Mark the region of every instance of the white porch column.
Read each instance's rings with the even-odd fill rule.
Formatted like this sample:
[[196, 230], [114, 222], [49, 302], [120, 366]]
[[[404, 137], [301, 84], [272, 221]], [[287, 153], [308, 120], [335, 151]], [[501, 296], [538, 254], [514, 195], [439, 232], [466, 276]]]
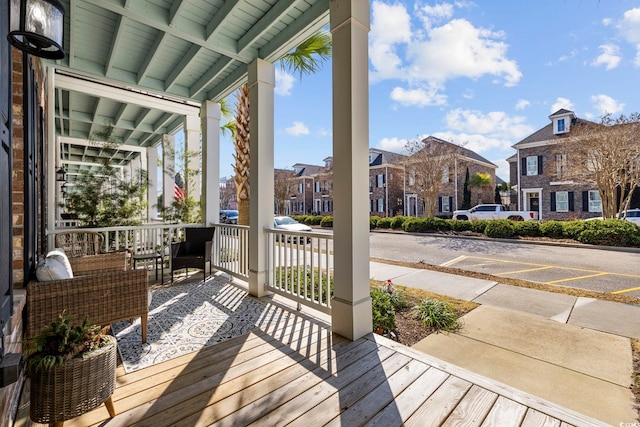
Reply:
[[210, 101], [205, 101], [202, 106], [201, 112], [202, 132], [203, 136], [202, 143], [202, 161], [203, 165], [202, 176], [202, 191], [203, 197], [201, 201], [201, 207], [205, 226], [206, 225], [219, 222], [220, 198], [220, 168], [219, 164], [220, 150], [220, 131], [221, 111], [220, 104]]
[[157, 192], [158, 184], [157, 180], [158, 160], [158, 147], [148, 147], [146, 154], [146, 168], [148, 176], [148, 189], [147, 193], [148, 205], [148, 216], [147, 220], [150, 221], [158, 217], [158, 197]]
[[[47, 150], [45, 163], [47, 176], [46, 180], [47, 196], [47, 228], [49, 232], [55, 229], [55, 223], [56, 219], [60, 218], [60, 209], [57, 205], [57, 197], [58, 185], [55, 178], [56, 169], [59, 165], [58, 161], [59, 157], [58, 142], [55, 131], [55, 94], [55, 68], [46, 68], [47, 72], [47, 97], [49, 101], [47, 104], [46, 120], [47, 126], [47, 142], [46, 144]], [[54, 235], [49, 235], [47, 241], [47, 249], [50, 250], [54, 248]]]
[[[185, 142], [185, 149], [193, 155], [185, 156], [185, 167], [191, 170], [192, 175], [188, 178], [185, 172], [185, 186], [188, 195], [193, 197], [197, 202], [200, 201], [202, 190], [201, 185], [202, 175], [197, 172], [202, 172], [202, 166], [200, 154], [200, 121], [198, 117], [193, 115], [185, 116], [184, 128]], [[197, 176], [194, 172], [198, 173]]]
[[163, 158], [162, 162], [163, 166], [163, 204], [165, 209], [170, 208], [172, 203], [175, 199], [174, 193], [175, 171], [175, 139], [174, 135], [166, 134], [163, 137]]
[[332, 0], [330, 8], [330, 22], [333, 44], [332, 74], [333, 78], [333, 121], [334, 197], [334, 294], [332, 302], [332, 331], [353, 341], [372, 331], [372, 307], [369, 286], [368, 158], [369, 141], [368, 122], [368, 34], [370, 21], [369, 0]]
[[250, 201], [249, 262], [249, 294], [260, 297], [267, 293], [265, 288], [267, 269], [268, 268], [265, 250], [266, 245], [263, 227], [273, 227], [274, 207], [274, 104], [275, 69], [273, 64], [260, 59], [257, 59], [248, 65], [248, 85], [250, 94]]

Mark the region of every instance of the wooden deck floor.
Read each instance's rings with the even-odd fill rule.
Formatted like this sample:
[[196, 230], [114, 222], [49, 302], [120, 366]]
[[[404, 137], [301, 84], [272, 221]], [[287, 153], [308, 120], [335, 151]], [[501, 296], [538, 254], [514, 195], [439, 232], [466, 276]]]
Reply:
[[[371, 335], [353, 342], [332, 334], [328, 324], [294, 312], [286, 321], [273, 326], [272, 330], [259, 330], [175, 359], [127, 374], [119, 367], [113, 400], [118, 415], [110, 420], [104, 406], [75, 419], [65, 422], [65, 426], [226, 426], [268, 426], [295, 425], [310, 427], [323, 425], [344, 426], [376, 425], [385, 426], [565, 426], [569, 425], [588, 426], [603, 424], [431, 357], [376, 335]], [[16, 427], [39, 426], [30, 422], [28, 400], [22, 400]]]

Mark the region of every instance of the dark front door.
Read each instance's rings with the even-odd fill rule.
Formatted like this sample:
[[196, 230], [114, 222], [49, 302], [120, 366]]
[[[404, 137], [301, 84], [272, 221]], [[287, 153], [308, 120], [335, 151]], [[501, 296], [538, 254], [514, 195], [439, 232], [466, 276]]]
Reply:
[[7, 37], [9, 26], [9, 0], [0, 0], [0, 358], [4, 353], [2, 331], [11, 314], [12, 308], [12, 292], [13, 288], [12, 279], [12, 194], [12, 158], [10, 105], [11, 99], [11, 77], [10, 46], [7, 41]]
[[530, 206], [529, 210], [531, 211], [535, 211], [535, 212], [539, 211], [539, 198], [537, 197], [531, 197], [530, 200]]

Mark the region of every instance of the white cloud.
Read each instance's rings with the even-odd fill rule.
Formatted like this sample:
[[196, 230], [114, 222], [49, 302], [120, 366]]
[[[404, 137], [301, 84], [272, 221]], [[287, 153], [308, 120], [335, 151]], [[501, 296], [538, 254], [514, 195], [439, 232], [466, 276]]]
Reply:
[[501, 111], [490, 112], [485, 114], [481, 112], [470, 110], [456, 109], [449, 112], [445, 118], [446, 123], [449, 129], [460, 132], [467, 132], [471, 134], [476, 134], [487, 135], [496, 140], [502, 141], [509, 146], [533, 132], [533, 128], [525, 123], [525, 118], [521, 116], [510, 116], [506, 113]]
[[318, 132], [318, 136], [323, 137], [332, 136], [332, 131], [324, 128], [321, 128]]
[[590, 97], [592, 103], [601, 115], [610, 114], [614, 115], [620, 113], [624, 110], [625, 104], [621, 103], [606, 95], [602, 94], [596, 95]]
[[490, 161], [498, 166], [498, 168], [496, 171], [496, 175], [503, 179], [506, 183], [510, 181], [510, 169], [509, 162], [506, 161], [506, 159], [495, 159]]
[[438, 94], [435, 90], [413, 89], [406, 90], [400, 87], [395, 87], [390, 94], [390, 98], [404, 106], [415, 106], [422, 107], [432, 105], [442, 105], [446, 104], [446, 96], [442, 94]]
[[409, 75], [412, 80], [424, 80], [433, 86], [441, 86], [448, 80], [462, 77], [477, 79], [487, 74], [503, 78], [505, 86], [512, 86], [518, 83], [522, 75], [515, 61], [509, 60], [506, 56], [507, 45], [501, 41], [504, 37], [503, 33], [475, 27], [468, 21], [464, 19], [454, 19], [442, 26], [429, 31], [427, 40], [411, 43], [407, 48], [407, 57], [412, 62]]
[[612, 24], [613, 22], [614, 21], [610, 18], [604, 18], [602, 19], [602, 23], [604, 26], [608, 26]]
[[442, 3], [432, 6], [426, 5], [419, 8], [418, 13], [419, 16], [422, 21], [425, 28], [431, 28], [433, 24], [452, 17], [453, 15], [453, 4]]
[[517, 101], [516, 106], [515, 105], [516, 110], [522, 110], [526, 108], [531, 105], [529, 101], [522, 99], [521, 99]]
[[504, 150], [510, 150], [512, 145], [519, 141], [517, 140], [511, 140], [477, 134], [472, 134], [464, 132], [457, 132], [447, 131], [445, 132], [437, 132], [432, 135], [436, 137], [462, 146], [479, 154], [493, 149]]
[[634, 63], [636, 66], [640, 66], [640, 8], [635, 8], [626, 11], [623, 15], [623, 19], [618, 23], [617, 28], [624, 39], [635, 46], [636, 50], [636, 55], [634, 59]]
[[572, 103], [569, 99], [558, 97], [556, 101], [552, 106], [550, 111], [552, 114], [559, 110], [560, 109], [566, 109], [572, 111], [573, 111], [574, 107]]
[[[422, 26], [412, 30], [411, 16], [403, 4], [397, 3], [390, 5], [380, 0], [375, 0], [372, 5], [372, 22], [369, 43], [369, 53], [371, 65], [370, 79], [372, 83], [390, 79], [408, 82], [411, 90], [394, 95], [402, 97], [422, 95], [408, 105], [441, 105], [443, 98], [435, 95], [444, 91], [447, 81], [460, 78], [478, 79], [487, 75], [493, 76], [496, 82], [509, 86], [517, 85], [522, 75], [516, 62], [508, 57], [507, 52], [508, 45], [504, 41], [505, 36], [503, 32], [476, 27], [470, 22], [464, 19], [451, 19], [455, 8], [449, 4], [441, 4], [434, 6], [424, 6], [417, 8], [417, 20], [412, 24]], [[466, 4], [456, 3], [456, 7], [466, 7]], [[448, 21], [439, 27], [440, 21]], [[424, 93], [414, 92], [423, 89]], [[433, 100], [426, 103], [425, 98]]]
[[604, 65], [607, 70], [615, 69], [619, 64], [621, 60], [620, 51], [618, 46], [611, 44], [605, 44], [600, 46], [602, 52], [591, 64], [595, 66]]
[[384, 138], [377, 143], [377, 148], [388, 151], [399, 153], [408, 154], [406, 148], [407, 140], [394, 137], [392, 138]]
[[304, 123], [296, 121], [297, 122], [294, 122], [292, 126], [285, 129], [285, 132], [290, 135], [295, 136], [308, 135], [310, 132], [308, 128]]
[[277, 95], [286, 96], [291, 95], [291, 91], [293, 87], [295, 79], [293, 75], [285, 72], [278, 68], [277, 67], [275, 71], [276, 85], [274, 91]]

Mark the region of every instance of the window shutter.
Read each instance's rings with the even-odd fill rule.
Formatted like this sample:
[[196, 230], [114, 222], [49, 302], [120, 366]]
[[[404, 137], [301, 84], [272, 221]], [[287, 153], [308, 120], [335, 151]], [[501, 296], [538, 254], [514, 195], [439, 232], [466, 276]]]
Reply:
[[568, 205], [569, 211], [574, 211], [574, 193], [575, 192], [571, 191], [569, 192], [568, 193]]
[[589, 210], [588, 191], [583, 191], [582, 194], [582, 211], [586, 212], [590, 211]]
[[550, 195], [550, 210], [552, 211], [556, 211], [556, 192], [551, 192]]
[[544, 156], [540, 155], [538, 157], [538, 175], [542, 175], [543, 173], [543, 157]]
[[441, 212], [442, 212], [442, 196], [439, 196], [438, 199], [438, 211]]
[[521, 174], [522, 176], [526, 176], [527, 174], [527, 161], [526, 157], [521, 159]]
[[449, 196], [449, 212], [453, 212], [453, 197], [451, 196]]

